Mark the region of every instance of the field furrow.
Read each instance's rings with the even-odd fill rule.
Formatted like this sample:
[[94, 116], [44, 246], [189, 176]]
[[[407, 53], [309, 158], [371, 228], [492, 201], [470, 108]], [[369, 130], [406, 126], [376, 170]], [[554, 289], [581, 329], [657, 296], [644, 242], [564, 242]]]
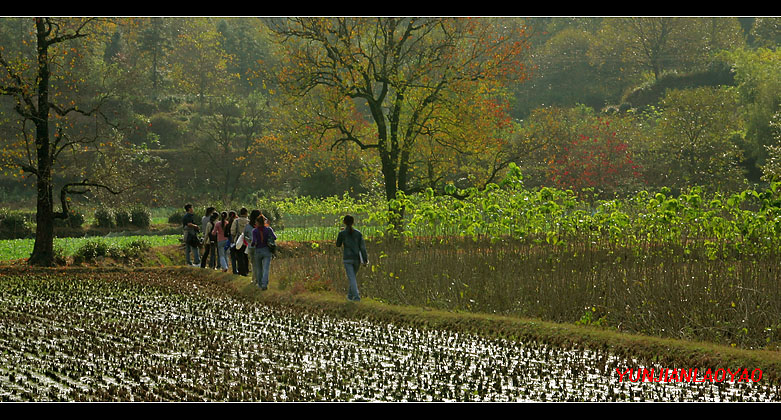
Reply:
[[8, 401], [101, 401], [212, 400], [337, 401], [383, 400], [398, 401], [567, 401], [662, 400], [685, 401], [778, 400], [777, 390], [762, 383], [683, 383], [619, 382], [616, 369], [642, 367], [604, 352], [563, 350], [540, 344], [487, 338], [450, 331], [425, 330], [303, 311], [293, 306], [268, 305], [237, 295], [202, 277], [164, 270], [141, 272], [82, 272], [19, 276], [3, 274], [0, 283], [0, 399]]

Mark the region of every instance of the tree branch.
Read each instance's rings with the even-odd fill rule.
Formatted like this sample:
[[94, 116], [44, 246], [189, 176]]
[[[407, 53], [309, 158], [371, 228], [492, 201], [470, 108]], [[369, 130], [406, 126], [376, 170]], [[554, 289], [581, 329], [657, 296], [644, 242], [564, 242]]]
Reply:
[[[94, 187], [106, 189], [108, 191], [112, 194], [117, 195], [125, 190], [115, 191], [110, 187], [99, 183], [89, 182], [86, 178], [82, 181], [77, 183], [69, 183], [64, 185], [61, 189], [60, 196], [62, 211], [59, 213], [54, 213], [54, 219], [67, 219], [69, 211], [66, 195], [70, 194], [84, 194], [90, 192], [89, 187]], [[73, 190], [74, 187], [84, 187], [84, 190]]]

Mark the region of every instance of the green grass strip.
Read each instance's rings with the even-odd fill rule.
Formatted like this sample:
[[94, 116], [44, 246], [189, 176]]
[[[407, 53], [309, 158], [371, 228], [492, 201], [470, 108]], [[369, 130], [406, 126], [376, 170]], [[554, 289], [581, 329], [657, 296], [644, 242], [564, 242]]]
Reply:
[[[71, 238], [54, 238], [54, 246], [61, 248], [66, 256], [73, 256], [87, 241], [98, 241], [119, 247], [131, 242], [142, 239], [150, 243], [151, 247], [165, 246], [178, 244], [182, 235], [146, 235], [142, 236], [91, 237]], [[34, 239], [16, 239], [12, 240], [0, 240], [0, 261], [7, 261], [30, 258], [34, 245]]]

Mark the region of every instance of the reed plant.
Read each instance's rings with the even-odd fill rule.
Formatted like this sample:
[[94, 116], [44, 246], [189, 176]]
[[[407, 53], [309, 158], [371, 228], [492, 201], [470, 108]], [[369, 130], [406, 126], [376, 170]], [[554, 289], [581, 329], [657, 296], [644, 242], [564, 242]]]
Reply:
[[[778, 254], [769, 254], [757, 259], [712, 259], [703, 254], [683, 254], [683, 248], [639, 252], [633, 248], [618, 248], [592, 242], [567, 242], [554, 245], [542, 240], [495, 239], [456, 237], [407, 238], [369, 240], [370, 264], [358, 272], [361, 295], [392, 303], [455, 310], [522, 316], [567, 323], [582, 323], [656, 336], [708, 341], [746, 348], [765, 348], [777, 346], [781, 337], [781, 283]], [[333, 290], [346, 294], [347, 282], [339, 250], [329, 243], [323, 243], [309, 255], [275, 260], [275, 272], [282, 281], [282, 287], [312, 290]]]

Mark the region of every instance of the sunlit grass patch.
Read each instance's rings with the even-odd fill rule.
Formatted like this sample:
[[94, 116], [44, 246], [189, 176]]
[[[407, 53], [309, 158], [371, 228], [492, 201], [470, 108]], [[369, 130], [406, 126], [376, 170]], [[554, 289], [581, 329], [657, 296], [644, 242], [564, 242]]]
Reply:
[[[62, 250], [64, 256], [72, 256], [85, 244], [90, 241], [94, 242], [96, 241], [120, 248], [135, 241], [142, 240], [147, 241], [151, 247], [173, 245], [178, 244], [182, 236], [180, 235], [146, 235], [142, 236], [93, 237], [69, 238], [54, 238], [54, 247]], [[15, 239], [13, 240], [0, 240], [0, 261], [8, 261], [29, 258], [34, 246], [34, 239]]]

